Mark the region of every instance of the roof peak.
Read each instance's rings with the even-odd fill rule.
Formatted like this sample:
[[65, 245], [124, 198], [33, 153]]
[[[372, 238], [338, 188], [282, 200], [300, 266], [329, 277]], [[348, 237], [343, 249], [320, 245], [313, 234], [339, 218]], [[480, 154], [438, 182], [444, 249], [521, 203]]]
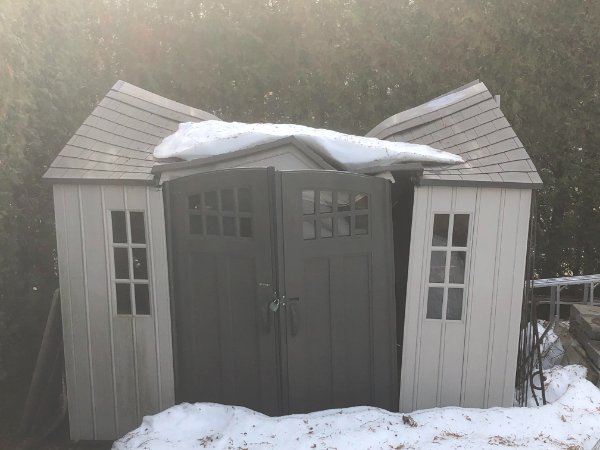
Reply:
[[118, 80], [113, 86], [111, 90], [140, 99], [159, 106], [197, 118], [203, 120], [221, 120], [213, 114], [207, 112], [181, 103], [167, 98], [154, 93], [122, 80]]
[[[436, 120], [445, 115], [453, 113], [451, 106], [477, 96], [483, 93], [479, 101], [492, 97], [484, 83], [477, 80], [475, 80], [460, 87], [432, 99], [422, 104], [396, 114], [384, 120], [367, 133], [366, 136], [384, 139], [397, 132], [418, 125]], [[447, 109], [446, 113], [441, 110]]]

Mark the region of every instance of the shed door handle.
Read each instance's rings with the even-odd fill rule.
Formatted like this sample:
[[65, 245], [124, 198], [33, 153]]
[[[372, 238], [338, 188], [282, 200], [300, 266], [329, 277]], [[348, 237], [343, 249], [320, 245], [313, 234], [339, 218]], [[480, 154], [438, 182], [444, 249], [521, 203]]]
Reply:
[[294, 298], [289, 298], [287, 301], [287, 305], [289, 305], [290, 311], [291, 333], [292, 337], [297, 335], [300, 323], [299, 310], [298, 312], [299, 304], [299, 300], [301, 300], [298, 297]]

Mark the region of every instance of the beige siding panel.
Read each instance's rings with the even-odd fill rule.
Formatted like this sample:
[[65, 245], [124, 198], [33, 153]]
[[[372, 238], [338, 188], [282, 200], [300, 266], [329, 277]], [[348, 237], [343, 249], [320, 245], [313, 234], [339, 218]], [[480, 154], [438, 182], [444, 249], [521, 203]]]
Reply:
[[[173, 369], [167, 260], [162, 193], [158, 188], [137, 186], [55, 185], [54, 190], [66, 367], [71, 434], [72, 439], [114, 439], [139, 425], [143, 415], [152, 414], [172, 405], [174, 401]], [[114, 285], [114, 262], [111, 241], [111, 210], [144, 210], [146, 215], [147, 245], [151, 308], [151, 316], [128, 317], [116, 315], [116, 295]]]
[[115, 375], [118, 422], [118, 435], [120, 436], [133, 429], [139, 425], [138, 401], [136, 382], [136, 372], [134, 350], [133, 317], [124, 316], [113, 316], [113, 328], [115, 347], [114, 359], [115, 363]]
[[150, 415], [159, 412], [159, 401], [158, 364], [156, 346], [154, 320], [152, 316], [135, 317], [135, 333], [137, 380], [137, 384], [139, 403], [139, 411], [138, 422], [145, 415]]
[[[117, 435], [121, 436], [139, 425], [138, 402], [136, 378], [134, 334], [134, 326], [132, 317], [116, 315], [116, 295], [114, 281], [114, 262], [112, 249], [110, 251], [109, 266], [111, 293], [110, 301], [112, 308], [113, 351], [116, 409], [116, 415], [118, 423]], [[111, 228], [111, 210], [126, 210], [125, 186], [103, 186], [105, 214], [108, 227]], [[109, 249], [113, 233], [109, 232], [107, 238]]]
[[528, 235], [531, 204], [531, 190], [521, 190], [518, 220], [519, 225], [516, 240], [516, 249], [514, 261], [514, 274], [510, 308], [511, 313], [508, 319], [508, 330], [503, 393], [501, 406], [512, 406], [514, 401], [514, 385], [517, 363], [518, 343], [521, 314], [521, 308], [523, 296], [523, 285], [526, 267]]
[[492, 326], [493, 289], [495, 285], [497, 236], [499, 227], [498, 216], [501, 206], [502, 193], [500, 189], [481, 188], [478, 203], [478, 210], [474, 232], [478, 238], [472, 252], [473, 258], [473, 276], [471, 280], [471, 292], [468, 310], [468, 342], [464, 370], [464, 391], [463, 406], [472, 407], [483, 407], [485, 395], [486, 367], [488, 345]]
[[162, 190], [155, 188], [146, 188], [148, 211], [148, 233], [151, 237], [150, 258], [150, 270], [153, 280], [152, 300], [153, 304], [155, 334], [158, 362], [158, 375], [159, 403], [158, 408], [162, 410], [174, 405], [174, 382], [172, 344], [169, 286], [166, 239], [164, 209]]
[[140, 186], [125, 186], [125, 190], [126, 198], [125, 196], [126, 204], [127, 208], [133, 210], [146, 210], [146, 187]]
[[[170, 320], [168, 290], [168, 274], [166, 256], [166, 237], [164, 233], [164, 226], [159, 226], [157, 222], [164, 222], [161, 191], [155, 188], [139, 187], [127, 187], [126, 192], [127, 207], [131, 209], [146, 210], [146, 225], [149, 282], [151, 287], [150, 296], [152, 312], [151, 317], [136, 317], [134, 323], [137, 377], [137, 387], [139, 392], [140, 410], [140, 420], [143, 415], [158, 413], [161, 409], [161, 400], [163, 387], [161, 377], [169, 372], [173, 372], [172, 356], [170, 351], [171, 343], [171, 337], [159, 339], [158, 327], [164, 328], [166, 321], [170, 332]], [[161, 292], [162, 307], [157, 309], [157, 292]], [[160, 358], [162, 353], [170, 359], [162, 364], [165, 368], [161, 367]], [[164, 252], [159, 251], [154, 255], [154, 247], [162, 245]], [[157, 268], [164, 271], [160, 276], [157, 272]], [[154, 204], [149, 203], [152, 196], [154, 200]], [[155, 262], [155, 256], [160, 257], [159, 261]], [[173, 391], [172, 385], [166, 391]], [[159, 290], [158, 286], [163, 286], [163, 291]], [[157, 201], [160, 200], [160, 208]], [[165, 302], [167, 307], [165, 312]]]
[[400, 388], [400, 412], [410, 412], [416, 408], [415, 393], [417, 389], [418, 371], [417, 361], [420, 348], [419, 341], [421, 321], [421, 312], [422, 304], [421, 300], [423, 287], [423, 266], [426, 259], [426, 235], [431, 187], [414, 187], [414, 197], [411, 238], [405, 313], [405, 318], [402, 357]]
[[433, 320], [425, 320], [422, 323], [422, 328], [420, 348], [420, 352], [418, 356], [419, 366], [419, 375], [417, 379], [416, 405], [416, 409], [426, 409], [434, 407], [438, 405], [438, 382], [440, 379], [440, 359], [442, 330], [440, 325], [433, 324]]
[[435, 406], [453, 406], [460, 405], [461, 401], [462, 371], [462, 364], [464, 349], [464, 343], [465, 329], [464, 322], [460, 321], [447, 321], [443, 326], [443, 343], [441, 351], [441, 366], [439, 382], [439, 399]]
[[509, 319], [511, 314], [510, 307], [514, 281], [515, 269], [516, 238], [520, 224], [519, 220], [515, 220], [520, 214], [519, 208], [520, 190], [502, 190], [502, 202], [500, 210], [497, 252], [497, 261], [495, 277], [493, 304], [491, 313], [493, 318], [490, 328], [490, 337], [488, 345], [487, 360], [486, 393], [483, 406], [502, 404], [502, 398], [504, 383], [504, 372], [507, 353]]
[[441, 366], [443, 339], [443, 323], [440, 319], [426, 319], [426, 310], [428, 291], [427, 287], [430, 270], [430, 239], [433, 228], [433, 218], [435, 213], [445, 213], [450, 211], [452, 206], [452, 189], [433, 187], [430, 191], [430, 208], [425, 229], [425, 262], [423, 266], [422, 283], [424, 288], [422, 292], [421, 301], [422, 306], [420, 319], [422, 323], [420, 333], [420, 341], [421, 349], [418, 360], [419, 368], [416, 409], [423, 409], [430, 408], [438, 405], [440, 398]]
[[66, 185], [54, 185], [53, 189], [57, 246], [59, 277], [61, 300], [61, 308], [66, 378], [68, 397], [68, 408], [71, 438], [80, 440], [79, 405], [76, 396], [76, 389], [77, 381], [75, 367], [75, 357], [73, 327], [71, 309], [70, 279], [68, 253], [67, 224], [69, 220], [66, 215], [65, 193]]
[[[271, 166], [276, 168], [276, 170], [288, 171], [293, 170], [298, 170], [315, 169], [315, 163], [309, 159], [300, 154], [295, 154], [291, 153], [284, 153], [273, 155], [259, 159], [255, 161], [249, 161], [236, 165], [239, 167], [267, 167]], [[297, 148], [293, 150], [297, 152]]]
[[88, 308], [86, 294], [84, 263], [82, 248], [82, 232], [80, 218], [80, 207], [78, 186], [63, 186], [64, 214], [65, 224], [64, 229], [66, 244], [66, 253], [68, 280], [68, 298], [70, 320], [72, 340], [74, 383], [68, 387], [68, 393], [76, 404], [77, 416], [72, 436], [73, 438], [92, 439], [95, 435], [94, 425], [95, 419], [94, 403], [92, 387], [92, 374], [90, 370], [90, 338], [88, 324]]
[[461, 396], [463, 379], [462, 374], [466, 328], [466, 312], [468, 307], [470, 290], [468, 281], [471, 271], [473, 231], [474, 212], [477, 199], [477, 190], [473, 188], [454, 188], [451, 210], [455, 213], [466, 213], [471, 215], [469, 230], [470, 243], [468, 243], [467, 264], [465, 268], [465, 289], [463, 295], [463, 317], [461, 321], [447, 320], [442, 324], [443, 328], [442, 352], [441, 356], [442, 366], [440, 377], [440, 392], [438, 406], [451, 406], [461, 404]]
[[[531, 194], [529, 189], [461, 188], [440, 187], [415, 187], [406, 312], [400, 402], [401, 412], [435, 406], [458, 405], [472, 407], [511, 406], [513, 400], [523, 279], [524, 275]], [[469, 253], [465, 277], [465, 301], [462, 321], [441, 321], [426, 319], [426, 312], [430, 238], [434, 213], [471, 213]]]
[[103, 218], [101, 186], [83, 185], [79, 186], [83, 243], [84, 267], [87, 273], [86, 278], [86, 296], [89, 307], [90, 362], [93, 384], [93, 393], [95, 413], [95, 439], [106, 440], [115, 436], [116, 429], [111, 341], [109, 298], [108, 285], [107, 281], [109, 274], [106, 265], [106, 254], [104, 222]]

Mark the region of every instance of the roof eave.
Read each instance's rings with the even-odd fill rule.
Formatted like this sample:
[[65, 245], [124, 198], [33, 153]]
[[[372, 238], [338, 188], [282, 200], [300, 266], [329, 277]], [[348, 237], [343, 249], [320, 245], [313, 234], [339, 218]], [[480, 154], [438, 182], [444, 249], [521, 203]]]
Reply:
[[73, 178], [49, 177], [43, 176], [42, 181], [51, 185], [62, 184], [67, 184], [71, 185], [75, 184], [84, 185], [124, 185], [147, 186], [156, 186], [156, 181], [153, 179], [145, 179], [147, 180], [138, 179], [93, 178]]
[[442, 186], [465, 187], [496, 187], [518, 189], [525, 189], [538, 190], [543, 188], [543, 183], [525, 183], [502, 181], [484, 181], [462, 180], [435, 179], [419, 177], [417, 184], [420, 186]]

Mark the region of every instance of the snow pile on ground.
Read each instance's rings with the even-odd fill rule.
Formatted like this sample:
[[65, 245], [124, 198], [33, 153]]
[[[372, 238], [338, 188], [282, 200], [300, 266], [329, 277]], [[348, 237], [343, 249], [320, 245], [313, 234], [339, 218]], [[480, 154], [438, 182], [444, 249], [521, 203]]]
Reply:
[[225, 154], [288, 137], [293, 136], [305, 143], [327, 160], [335, 162], [344, 170], [364, 171], [372, 167], [385, 167], [395, 164], [417, 162], [433, 164], [454, 164], [464, 162], [460, 156], [424, 145], [387, 141], [369, 137], [354, 136], [333, 131], [290, 124], [250, 124], [210, 120], [198, 123], [181, 123], [177, 131], [163, 140], [154, 150], [154, 157], [159, 158], [177, 157], [185, 160], [189, 160]]
[[[559, 364], [564, 354], [564, 349], [558, 335], [555, 331], [554, 326], [548, 330], [548, 332], [542, 342], [541, 352], [543, 369], [545, 370]], [[548, 325], [548, 323], [538, 319], [538, 332], [541, 338]]]
[[542, 407], [475, 409], [448, 407], [413, 412], [408, 416], [370, 407], [359, 407], [272, 418], [244, 408], [205, 403], [178, 405], [154, 416], [145, 417], [140, 427], [113, 443], [113, 450], [147, 449], [152, 450], [179, 450], [195, 448], [222, 449], [412, 449], [496, 449], [504, 447], [535, 449], [591, 449], [600, 437], [600, 391], [585, 379], [585, 369], [578, 366], [554, 367], [547, 372], [548, 397], [553, 403]]

